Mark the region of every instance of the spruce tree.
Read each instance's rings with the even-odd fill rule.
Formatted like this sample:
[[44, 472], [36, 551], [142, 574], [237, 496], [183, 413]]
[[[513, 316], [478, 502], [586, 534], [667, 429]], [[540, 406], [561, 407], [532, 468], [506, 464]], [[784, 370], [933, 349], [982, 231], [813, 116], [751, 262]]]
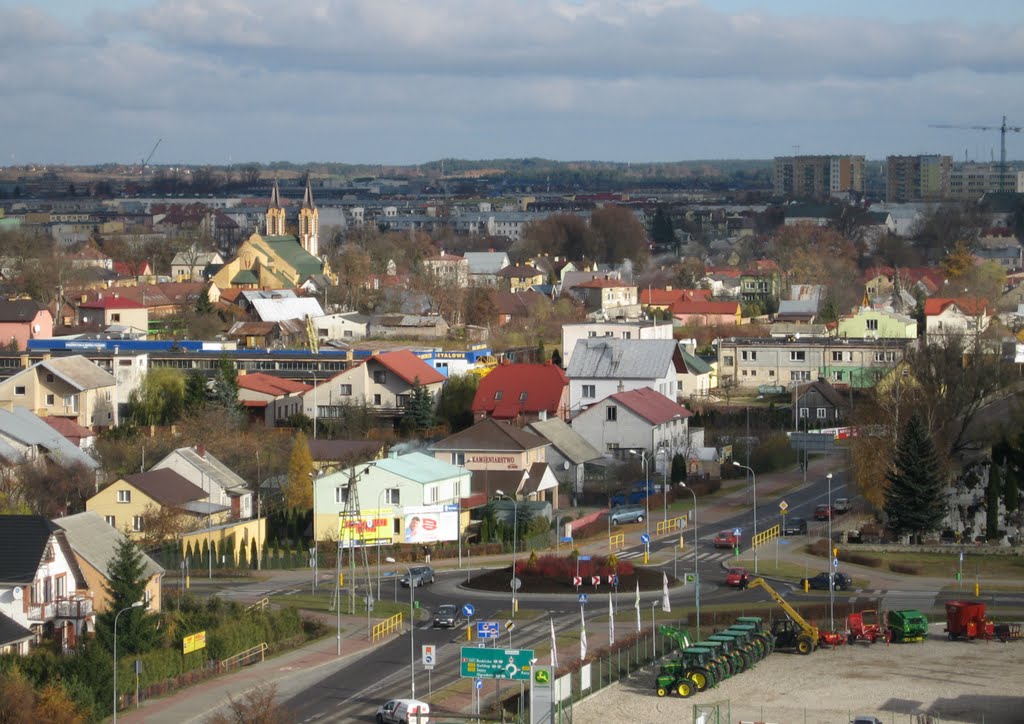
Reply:
[[909, 534], [918, 536], [936, 530], [941, 523], [945, 510], [946, 493], [938, 453], [921, 419], [915, 414], [910, 418], [899, 440], [892, 467], [887, 476], [889, 483], [885, 496], [884, 508], [890, 529], [897, 534]]
[[434, 424], [435, 411], [434, 400], [427, 388], [421, 384], [417, 376], [413, 383], [403, 417], [403, 427], [410, 431], [417, 431], [427, 429]]
[[[107, 649], [112, 651], [115, 616], [124, 609], [131, 607], [133, 603], [144, 600], [147, 580], [142, 552], [125, 536], [119, 543], [109, 564], [107, 580], [103, 584], [108, 600], [107, 610], [97, 616], [96, 632], [99, 639]], [[158, 628], [159, 616], [147, 611], [145, 606], [124, 611], [117, 620], [117, 642], [119, 651], [127, 654], [143, 653], [156, 647], [159, 642], [160, 634]]]

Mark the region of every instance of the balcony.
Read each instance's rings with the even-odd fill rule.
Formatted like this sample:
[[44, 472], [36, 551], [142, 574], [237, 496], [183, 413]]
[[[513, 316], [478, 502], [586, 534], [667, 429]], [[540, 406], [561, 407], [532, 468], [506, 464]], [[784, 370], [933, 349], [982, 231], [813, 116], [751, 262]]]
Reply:
[[68, 619], [75, 620], [88, 618], [94, 614], [92, 597], [75, 596], [39, 604], [29, 604], [28, 609], [28, 618], [31, 623], [43, 623], [57, 619]]

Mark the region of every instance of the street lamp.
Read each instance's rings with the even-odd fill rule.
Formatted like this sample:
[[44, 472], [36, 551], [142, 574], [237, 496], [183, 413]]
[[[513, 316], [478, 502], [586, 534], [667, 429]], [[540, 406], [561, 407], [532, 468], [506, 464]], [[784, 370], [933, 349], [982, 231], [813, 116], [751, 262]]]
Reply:
[[[410, 640], [410, 678], [411, 694], [410, 698], [415, 699], [415, 670], [414, 666], [415, 662], [414, 641], [414, 622], [413, 618], [414, 606], [414, 581], [410, 566], [403, 564], [407, 571], [410, 594], [410, 618], [409, 622]], [[390, 563], [396, 563], [395, 559], [389, 556], [385, 560]]]
[[698, 543], [697, 520], [697, 501], [695, 491], [687, 486], [685, 482], [679, 484], [693, 496], [694, 504], [692, 516], [694, 531], [694, 537], [695, 597], [697, 642], [700, 642], [700, 623], [699, 588], [700, 584], [698, 566], [698, 552], [697, 547]]
[[659, 448], [655, 454], [655, 461], [660, 454], [665, 453], [665, 464], [663, 480], [663, 521], [667, 523], [667, 496], [669, 480], [670, 457], [668, 448]]
[[495, 491], [496, 496], [506, 498], [512, 502], [514, 506], [513, 553], [512, 560], [512, 572], [510, 585], [512, 590], [512, 617], [517, 611], [516, 580], [516, 562], [517, 540], [518, 522], [517, 518], [518, 514], [518, 508], [517, 501], [513, 498], [507, 495], [499, 489]]
[[756, 489], [756, 473], [748, 466], [742, 464], [737, 461], [733, 461], [733, 466], [747, 470], [751, 474], [753, 485], [753, 532], [751, 541], [754, 558], [755, 575], [758, 573], [758, 562], [757, 551], [754, 540], [757, 535], [757, 525], [756, 510], [757, 506]]
[[641, 457], [641, 461], [644, 472], [645, 496], [646, 515], [645, 517], [646, 533], [649, 539], [650, 535], [650, 486], [651, 486], [648, 469], [648, 459], [646, 455], [646, 450], [642, 450], [638, 453], [634, 450], [630, 450], [631, 454], [635, 455], [639, 454]]
[[[826, 475], [828, 486], [828, 553], [831, 554], [833, 549], [832, 528], [832, 519], [831, 494], [832, 472]], [[837, 567], [829, 561], [830, 566], [832, 569], [829, 576], [830, 614], [830, 630], [834, 630], [834, 578], [837, 572]]]
[[[381, 600], [381, 541], [378, 535], [377, 542], [377, 600]], [[387, 489], [385, 489], [380, 491], [378, 498], [378, 516], [383, 507], [382, 498]]]
[[117, 681], [117, 629], [118, 619], [121, 614], [132, 609], [142, 607], [145, 605], [144, 601], [136, 601], [129, 606], [122, 609], [115, 615], [113, 630], [113, 722], [117, 721], [118, 702]]

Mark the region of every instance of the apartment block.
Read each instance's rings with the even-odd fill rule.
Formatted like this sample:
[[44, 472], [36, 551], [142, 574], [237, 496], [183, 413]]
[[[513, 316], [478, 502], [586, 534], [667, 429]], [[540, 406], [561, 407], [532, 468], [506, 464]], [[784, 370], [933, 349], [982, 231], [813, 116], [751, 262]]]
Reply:
[[969, 164], [951, 172], [949, 197], [954, 200], [963, 201], [976, 201], [986, 193], [1000, 191], [1014, 192], [1019, 193], [1024, 192], [1024, 172], [1018, 171], [1008, 171], [1001, 173], [998, 167], [986, 165]]
[[898, 203], [937, 200], [949, 198], [952, 169], [952, 160], [951, 156], [931, 155], [914, 155], [912, 156], [889, 156], [886, 160], [886, 201]]
[[774, 183], [774, 194], [788, 197], [804, 199], [821, 199], [847, 192], [863, 193], [864, 187], [864, 156], [843, 155], [845, 156], [796, 156], [775, 158]]

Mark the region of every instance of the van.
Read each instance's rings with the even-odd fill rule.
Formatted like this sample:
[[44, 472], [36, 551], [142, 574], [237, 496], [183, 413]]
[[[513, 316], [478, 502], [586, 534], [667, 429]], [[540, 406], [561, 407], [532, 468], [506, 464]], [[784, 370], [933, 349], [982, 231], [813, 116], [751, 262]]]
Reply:
[[638, 505], [624, 505], [612, 508], [609, 513], [610, 522], [614, 525], [618, 525], [628, 523], [638, 523], [644, 521], [646, 513], [644, 506]]
[[429, 724], [430, 707], [427, 703], [412, 699], [395, 699], [387, 702], [378, 709], [375, 719], [378, 724]]

